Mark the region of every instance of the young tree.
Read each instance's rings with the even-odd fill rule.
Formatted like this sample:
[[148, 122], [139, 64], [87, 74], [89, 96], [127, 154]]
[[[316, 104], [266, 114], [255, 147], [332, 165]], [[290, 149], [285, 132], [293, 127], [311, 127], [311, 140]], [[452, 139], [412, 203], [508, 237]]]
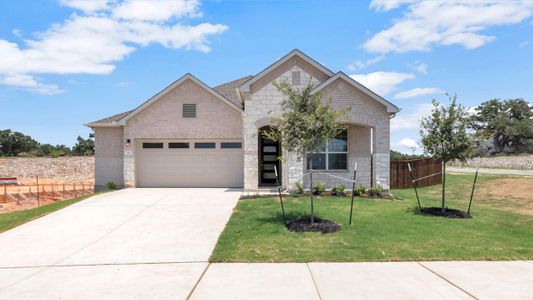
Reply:
[[420, 133], [425, 153], [442, 160], [442, 203], [441, 208], [444, 213], [446, 207], [446, 197], [445, 193], [446, 179], [446, 163], [453, 160], [465, 162], [473, 151], [474, 147], [473, 140], [467, 130], [469, 123], [469, 117], [463, 106], [457, 103], [457, 96], [451, 96], [447, 94], [451, 103], [447, 108], [434, 99], [432, 102], [434, 107], [430, 116], [423, 118], [421, 122], [421, 128]]
[[523, 99], [510, 99], [503, 101], [499, 99], [493, 99], [483, 103], [476, 108], [476, 113], [472, 117], [472, 128], [476, 131], [476, 135], [482, 139], [492, 139], [496, 154], [502, 152], [506, 146], [512, 146], [518, 151], [522, 148], [531, 149], [533, 145], [533, 106], [528, 102]]
[[[342, 130], [342, 125], [348, 109], [336, 110], [331, 107], [331, 99], [324, 100], [321, 93], [312, 93], [314, 86], [308, 82], [306, 87], [302, 89], [295, 89], [286, 81], [273, 83], [277, 89], [284, 95], [284, 99], [280, 103], [283, 113], [274, 118], [271, 131], [263, 132], [264, 136], [272, 140], [280, 141], [283, 148], [290, 152], [296, 153], [299, 159], [319, 148], [326, 140], [335, 136]], [[311, 196], [311, 222], [313, 222], [313, 199]]]

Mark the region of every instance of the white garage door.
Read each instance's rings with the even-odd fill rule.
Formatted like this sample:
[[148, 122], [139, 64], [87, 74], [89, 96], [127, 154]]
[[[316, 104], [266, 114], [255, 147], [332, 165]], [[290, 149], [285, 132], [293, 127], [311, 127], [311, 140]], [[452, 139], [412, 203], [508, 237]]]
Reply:
[[243, 152], [241, 140], [204, 140], [200, 141], [166, 140], [162, 141], [152, 140], [140, 140], [136, 146], [136, 168], [137, 186], [142, 187], [243, 187]]

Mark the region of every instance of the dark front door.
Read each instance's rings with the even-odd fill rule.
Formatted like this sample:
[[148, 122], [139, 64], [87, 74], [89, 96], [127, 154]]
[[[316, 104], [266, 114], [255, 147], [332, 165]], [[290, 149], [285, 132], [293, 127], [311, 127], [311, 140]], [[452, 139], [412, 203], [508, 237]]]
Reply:
[[275, 167], [277, 168], [279, 179], [281, 183], [281, 166], [279, 158], [280, 154], [280, 147], [279, 142], [273, 141], [266, 138], [261, 134], [259, 134], [259, 186], [276, 186], [276, 178]]

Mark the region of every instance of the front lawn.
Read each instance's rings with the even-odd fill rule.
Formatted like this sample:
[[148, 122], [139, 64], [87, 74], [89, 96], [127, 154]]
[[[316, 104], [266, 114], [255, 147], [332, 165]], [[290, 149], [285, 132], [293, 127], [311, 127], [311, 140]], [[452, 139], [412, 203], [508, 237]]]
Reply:
[[60, 209], [78, 202], [93, 195], [86, 195], [67, 200], [61, 201], [22, 211], [17, 211], [8, 213], [4, 213], [0, 214], [0, 233], [8, 230], [25, 223], [46, 215]]
[[[413, 190], [396, 190], [392, 193], [404, 199], [395, 201], [357, 198], [354, 210], [353, 226], [348, 226], [349, 197], [319, 197], [314, 204], [317, 216], [335, 221], [343, 227], [341, 231], [331, 234], [288, 232], [283, 225], [278, 201], [274, 198], [246, 200], [239, 201], [228, 224], [219, 239], [211, 258], [212, 262], [299, 262], [322, 261], [390, 261], [413, 260], [492, 260], [533, 259], [533, 217], [529, 209], [533, 199], [533, 192], [528, 190], [530, 194], [499, 194], [497, 187], [505, 188], [501, 183], [514, 184], [517, 191], [524, 184], [532, 186], [533, 178], [481, 175], [479, 179], [479, 189], [472, 208], [473, 219], [449, 219], [418, 214]], [[449, 208], [466, 209], [468, 204], [472, 175], [448, 175]], [[284, 201], [290, 220], [309, 212], [309, 197], [286, 197]], [[421, 189], [420, 194], [424, 206], [439, 206], [440, 185]]]

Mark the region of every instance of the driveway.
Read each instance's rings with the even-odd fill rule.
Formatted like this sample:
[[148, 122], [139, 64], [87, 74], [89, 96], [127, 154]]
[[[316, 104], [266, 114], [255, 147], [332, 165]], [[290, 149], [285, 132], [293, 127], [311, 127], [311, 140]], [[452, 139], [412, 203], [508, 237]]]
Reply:
[[221, 189], [127, 189], [95, 196], [1, 234], [0, 239], [0, 299], [181, 299], [186, 298], [208, 265], [207, 261], [240, 195], [241, 190]]

